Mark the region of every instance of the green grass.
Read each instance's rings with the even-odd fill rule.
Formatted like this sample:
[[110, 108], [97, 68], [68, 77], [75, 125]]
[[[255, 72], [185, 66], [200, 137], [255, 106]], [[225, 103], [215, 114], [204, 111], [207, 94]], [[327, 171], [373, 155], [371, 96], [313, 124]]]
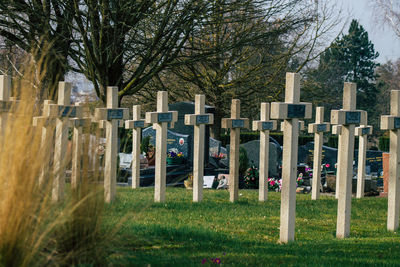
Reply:
[[[155, 266], [198, 266], [211, 265], [211, 258], [219, 258], [223, 266], [264, 266], [273, 265], [296, 266], [389, 266], [400, 265], [400, 234], [386, 231], [386, 218], [387, 198], [365, 198], [361, 200], [352, 199], [351, 237], [343, 240], [335, 239], [337, 201], [331, 197], [323, 197], [317, 201], [310, 201], [310, 195], [297, 195], [295, 242], [288, 244], [278, 244], [279, 234], [280, 193], [270, 193], [268, 202], [259, 203], [257, 190], [241, 190], [239, 203], [229, 203], [228, 191], [205, 190], [204, 201], [200, 203], [191, 203], [192, 191], [180, 188], [167, 188], [166, 203], [153, 203], [153, 189], [149, 188], [134, 190], [127, 188], [118, 188], [117, 201], [106, 207], [104, 225], [105, 229], [117, 229], [106, 250], [108, 265]], [[204, 258], [206, 262], [202, 265]]]

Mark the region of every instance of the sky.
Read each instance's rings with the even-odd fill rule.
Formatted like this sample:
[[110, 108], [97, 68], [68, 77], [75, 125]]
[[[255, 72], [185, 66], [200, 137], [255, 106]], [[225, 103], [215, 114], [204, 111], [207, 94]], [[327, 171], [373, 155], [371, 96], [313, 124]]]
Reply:
[[[357, 19], [368, 33], [370, 39], [374, 45], [375, 49], [381, 55], [376, 59], [380, 63], [384, 63], [390, 60], [394, 61], [400, 57], [400, 38], [395, 35], [393, 30], [387, 26], [383, 26], [377, 22], [376, 15], [370, 0], [328, 0], [333, 2], [337, 2], [338, 6], [342, 6], [343, 10], [346, 13], [342, 16], [349, 18], [348, 23], [344, 29], [345, 34], [348, 32], [349, 24], [353, 18]], [[339, 33], [340, 28], [336, 29]]]

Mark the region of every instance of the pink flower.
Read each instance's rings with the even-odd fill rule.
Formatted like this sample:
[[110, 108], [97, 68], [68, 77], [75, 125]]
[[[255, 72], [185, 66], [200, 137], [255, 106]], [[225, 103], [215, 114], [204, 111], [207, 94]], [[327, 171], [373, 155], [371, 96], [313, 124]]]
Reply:
[[330, 166], [330, 164], [326, 164], [326, 167], [329, 168]]
[[275, 185], [275, 181], [273, 180], [270, 182], [271, 186], [274, 186]]

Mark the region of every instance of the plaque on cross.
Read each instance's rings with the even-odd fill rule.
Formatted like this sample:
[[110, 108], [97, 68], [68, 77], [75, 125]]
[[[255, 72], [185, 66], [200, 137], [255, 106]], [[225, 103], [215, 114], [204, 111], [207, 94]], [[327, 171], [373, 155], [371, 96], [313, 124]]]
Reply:
[[271, 105], [271, 119], [284, 119], [283, 127], [284, 131], [283, 149], [282, 172], [281, 209], [280, 222], [281, 222], [280, 231], [280, 241], [286, 243], [294, 240], [295, 226], [296, 185], [298, 145], [299, 125], [299, 119], [306, 119], [311, 118], [312, 112], [312, 104], [308, 103], [300, 102], [300, 75], [296, 73], [286, 73], [285, 103], [273, 102]]
[[230, 201], [234, 202], [238, 200], [238, 196], [239, 170], [239, 156], [240, 134], [240, 128], [249, 128], [249, 120], [246, 118], [240, 118], [240, 100], [233, 98], [231, 106], [231, 118], [222, 118], [222, 128], [230, 129], [230, 150], [229, 173], [229, 181]]
[[153, 124], [153, 126], [156, 130], [156, 142], [155, 177], [155, 202], [165, 202], [166, 178], [166, 166], [167, 144], [167, 129], [169, 123], [172, 127], [178, 118], [178, 111], [168, 111], [168, 93], [165, 91], [158, 91], [157, 94], [157, 112], [147, 112], [145, 119], [146, 123]]
[[205, 125], [213, 124], [213, 114], [205, 114], [205, 95], [195, 95], [195, 114], [185, 114], [185, 125], [190, 125], [194, 126], [194, 147], [193, 156], [193, 202], [200, 202], [203, 197], [203, 186], [204, 164], [204, 155], [205, 133]]
[[258, 121], [253, 121], [253, 127], [252, 127], [254, 131], [260, 131], [260, 152], [259, 156], [260, 158], [259, 163], [260, 161], [259, 168], [259, 177], [264, 178], [259, 180], [259, 201], [266, 201], [268, 194], [268, 180], [269, 174], [268, 176], [269, 164], [269, 131], [277, 129], [277, 124], [276, 120], [270, 120], [270, 107], [269, 103], [261, 103], [260, 120]]
[[132, 129], [132, 188], [140, 188], [140, 148], [141, 136], [142, 128], [147, 127], [147, 124], [144, 119], [141, 119], [141, 105], [133, 105], [133, 119], [131, 120], [125, 121], [125, 129]]
[[390, 135], [389, 167], [388, 201], [387, 228], [390, 231], [395, 231], [399, 228], [400, 196], [400, 183], [399, 179], [400, 175], [400, 168], [399, 164], [400, 160], [400, 90], [391, 90], [390, 109], [390, 115], [381, 116], [381, 130], [390, 130], [389, 137]]
[[321, 168], [322, 154], [323, 136], [324, 132], [329, 132], [330, 128], [330, 123], [324, 123], [324, 107], [316, 107], [316, 116], [315, 123], [308, 125], [308, 133], [314, 133], [314, 147], [313, 172], [312, 193], [311, 200], [317, 200], [320, 195], [320, 189], [322, 188], [321, 181]]

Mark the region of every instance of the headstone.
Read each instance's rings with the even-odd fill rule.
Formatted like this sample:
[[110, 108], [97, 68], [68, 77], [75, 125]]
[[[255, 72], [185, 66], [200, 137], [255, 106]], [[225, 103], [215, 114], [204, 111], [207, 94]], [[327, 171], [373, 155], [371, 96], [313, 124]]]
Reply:
[[[76, 190], [81, 182], [82, 176], [81, 178], [82, 165], [81, 167], [82, 157], [83, 157], [86, 169], [88, 168], [89, 159], [88, 155], [89, 151], [89, 140], [90, 128], [92, 120], [88, 117], [83, 118], [83, 109], [81, 114], [79, 114], [77, 118], [72, 119], [73, 133], [72, 165], [71, 180], [71, 188]], [[76, 107], [77, 106], [88, 109], [89, 107], [83, 103], [76, 103]]]
[[[270, 136], [269, 143], [269, 150], [268, 177], [279, 177], [278, 169], [279, 161], [281, 157], [281, 147], [271, 140], [272, 139]], [[253, 140], [242, 144], [241, 143], [240, 147], [244, 148], [246, 152], [249, 161], [248, 164], [254, 164], [258, 169], [260, 166], [260, 140]]]
[[107, 103], [106, 108], [96, 108], [95, 113], [95, 119], [98, 121], [105, 121], [106, 131], [106, 147], [105, 156], [104, 179], [104, 192], [105, 202], [109, 203], [115, 200], [116, 192], [117, 159], [118, 151], [118, 129], [120, 121], [129, 119], [129, 110], [125, 108], [118, 108], [118, 87], [113, 87], [109, 86], [107, 89]]
[[260, 143], [259, 162], [260, 160], [259, 169], [259, 201], [266, 201], [268, 194], [269, 160], [269, 130], [276, 130], [277, 126], [276, 121], [269, 119], [270, 115], [270, 108], [269, 103], [261, 103], [260, 120], [258, 121], [253, 121], [253, 131], [260, 131]]
[[157, 112], [147, 112], [145, 121], [152, 124], [156, 131], [156, 152], [155, 175], [155, 202], [165, 202], [166, 178], [166, 166], [167, 144], [167, 127], [169, 122], [172, 127], [177, 120], [178, 113], [175, 111], [168, 111], [168, 93], [165, 91], [159, 91], [157, 94]]
[[142, 128], [146, 127], [147, 123], [141, 117], [141, 105], [133, 105], [133, 120], [125, 121], [125, 129], [132, 129], [132, 188], [140, 188], [140, 148], [141, 136]]
[[389, 174], [388, 197], [388, 206], [387, 229], [390, 231], [396, 231], [399, 226], [399, 219], [400, 197], [400, 182], [399, 178], [400, 174], [400, 168], [399, 164], [400, 160], [400, 90], [392, 90], [391, 92], [390, 115], [386, 115], [381, 117], [381, 130], [390, 130], [390, 140], [389, 163]]
[[286, 76], [285, 103], [272, 102], [271, 107], [271, 119], [283, 119], [284, 123], [283, 127], [284, 131], [283, 144], [282, 181], [281, 196], [280, 234], [280, 242], [287, 243], [294, 240], [295, 226], [296, 189], [297, 168], [299, 125], [299, 119], [311, 118], [312, 109], [311, 103], [300, 103], [300, 75], [296, 73], [287, 73]]
[[362, 124], [366, 123], [366, 111], [356, 110], [356, 83], [345, 83], [343, 91], [343, 110], [331, 110], [331, 123], [337, 125], [342, 125], [340, 134], [339, 135], [339, 146], [338, 167], [339, 178], [336, 183], [339, 183], [337, 227], [336, 234], [337, 238], [344, 238], [349, 236], [350, 232], [351, 202], [352, 192], [351, 194], [351, 189], [353, 174], [354, 146], [355, 136], [355, 124]]
[[[184, 135], [188, 135], [192, 139], [194, 132], [194, 127], [189, 126], [185, 124], [185, 116], [188, 114], [195, 114], [195, 103], [193, 102], [183, 101], [185, 102], [181, 102], [173, 103], [169, 104], [169, 110], [178, 112], [178, 118], [174, 125], [174, 132], [180, 134]], [[211, 146], [209, 142], [210, 132], [210, 127], [207, 125], [205, 125], [205, 146], [204, 161], [204, 165], [207, 166], [209, 162], [209, 155], [212, 154], [209, 150]], [[194, 143], [190, 141], [189, 148], [190, 154], [186, 154], [188, 163], [193, 163], [193, 156], [194, 146], [193, 148]], [[205, 105], [205, 113], [209, 113], [214, 114], [215, 112], [215, 108], [211, 106]]]
[[55, 118], [56, 122], [54, 157], [54, 173], [52, 195], [52, 200], [56, 202], [64, 199], [65, 185], [65, 177], [66, 163], [65, 157], [67, 149], [68, 139], [68, 131], [71, 117], [72, 118], [80, 117], [82, 113], [82, 109], [83, 108], [71, 105], [70, 100], [71, 88], [71, 84], [66, 82], [60, 82], [58, 89], [58, 97], [57, 104], [48, 104], [44, 106], [44, 117]]
[[230, 146], [229, 177], [229, 181], [230, 201], [234, 202], [238, 200], [239, 178], [239, 157], [240, 135], [240, 128], [249, 128], [249, 120], [246, 118], [240, 118], [240, 100], [233, 98], [231, 106], [231, 118], [222, 118], [222, 128], [230, 129]]
[[314, 124], [309, 124], [308, 129], [309, 133], [314, 133], [314, 150], [313, 173], [312, 196], [311, 195], [312, 200], [316, 200], [320, 197], [321, 179], [321, 166], [322, 156], [323, 134], [325, 132], [329, 132], [330, 124], [328, 123], [324, 123], [324, 107], [316, 107], [316, 120]]
[[222, 152], [220, 152], [221, 148], [221, 141], [219, 141], [211, 137], [209, 139], [209, 154], [212, 155], [218, 155]]
[[213, 124], [213, 114], [205, 114], [205, 95], [195, 95], [195, 114], [190, 114], [185, 115], [185, 125], [194, 125], [194, 130], [193, 171], [193, 202], [200, 202], [203, 197], [203, 186], [204, 164], [204, 156], [205, 126], [208, 125]]
[[356, 128], [355, 131], [355, 135], [360, 137], [359, 138], [358, 160], [357, 181], [357, 187], [356, 198], [360, 198], [364, 197], [366, 166], [366, 156], [368, 139], [367, 135], [372, 134], [372, 126], [365, 125], [361, 125], [361, 126]]
[[[53, 117], [40, 116], [38, 117], [33, 117], [33, 126], [41, 129], [41, 146], [40, 151], [45, 151], [49, 153], [49, 154], [53, 154], [54, 150], [54, 130], [56, 119]], [[39, 176], [39, 186], [43, 185], [45, 181], [44, 181], [46, 174], [50, 167], [50, 159], [44, 161], [41, 165], [41, 168]], [[49, 109], [48, 105], [55, 103], [51, 100], [44, 100], [44, 110]]]

